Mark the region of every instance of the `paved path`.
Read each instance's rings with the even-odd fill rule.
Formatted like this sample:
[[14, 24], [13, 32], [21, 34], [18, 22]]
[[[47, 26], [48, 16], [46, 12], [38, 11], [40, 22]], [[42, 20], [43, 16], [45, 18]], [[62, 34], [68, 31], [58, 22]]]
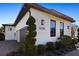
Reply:
[[6, 56], [6, 54], [14, 50], [16, 50], [16, 48], [17, 42], [15, 41], [10, 40], [12, 41], [0, 41], [0, 56]]
[[75, 50], [65, 55], [66, 56], [79, 56], [79, 49]]

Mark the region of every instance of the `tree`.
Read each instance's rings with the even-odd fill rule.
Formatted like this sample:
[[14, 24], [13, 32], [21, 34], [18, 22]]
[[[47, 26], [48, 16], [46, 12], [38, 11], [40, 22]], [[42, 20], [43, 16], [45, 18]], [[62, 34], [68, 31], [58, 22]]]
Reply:
[[75, 36], [75, 32], [73, 26], [71, 29], [71, 36], [74, 40]]
[[27, 22], [25, 23], [28, 25], [27, 28], [28, 34], [26, 35], [25, 46], [25, 54], [28, 55], [36, 55], [36, 51], [37, 53], [35, 44], [36, 38], [35, 40], [36, 34], [36, 30], [35, 19], [32, 15], [31, 17], [31, 12], [28, 13], [30, 13], [30, 17], [29, 17]]
[[78, 32], [77, 36], [78, 38], [78, 42], [79, 40], [79, 27], [77, 31]]
[[4, 27], [0, 27], [0, 41], [5, 40], [4, 31]]
[[0, 33], [4, 33], [4, 27], [0, 27]]

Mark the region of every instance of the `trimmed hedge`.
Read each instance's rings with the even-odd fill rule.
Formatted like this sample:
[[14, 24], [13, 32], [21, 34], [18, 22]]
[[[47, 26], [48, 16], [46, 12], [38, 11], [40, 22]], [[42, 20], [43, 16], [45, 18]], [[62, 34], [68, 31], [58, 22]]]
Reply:
[[46, 49], [45, 45], [38, 45], [37, 48], [37, 54], [39, 55], [43, 54], [46, 50]]
[[74, 39], [72, 40], [73, 44], [77, 44], [79, 42], [78, 39]]
[[48, 42], [46, 45], [46, 50], [51, 51], [55, 50], [56, 48], [53, 42]]
[[25, 50], [25, 53], [24, 51], [25, 55], [31, 56], [34, 55], [37, 55], [37, 49], [35, 45], [36, 39], [35, 39], [37, 32], [36, 31], [36, 27], [35, 22], [36, 22], [34, 17], [30, 15], [30, 16], [27, 21], [26, 23], [27, 27], [28, 34], [26, 35], [25, 44], [25, 48], [24, 46]]
[[61, 42], [62, 41], [58, 41], [54, 43], [56, 44], [55, 45], [57, 50], [65, 47], [64, 46]]
[[63, 36], [62, 35], [59, 39], [61, 43], [65, 46], [72, 44], [72, 38], [70, 36], [66, 35]]

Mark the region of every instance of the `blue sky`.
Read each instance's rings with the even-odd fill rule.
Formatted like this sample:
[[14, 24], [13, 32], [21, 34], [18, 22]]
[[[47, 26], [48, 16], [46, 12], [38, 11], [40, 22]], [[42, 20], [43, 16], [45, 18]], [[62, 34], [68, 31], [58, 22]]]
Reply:
[[16, 16], [17, 17], [19, 12], [20, 12], [21, 9], [23, 4], [18, 3], [20, 4], [18, 4], [14, 3], [16, 4], [9, 3], [11, 4], [6, 3], [8, 4], [3, 3], [5, 4], [1, 3], [0, 4], [0, 27], [1, 25], [1, 24], [5, 24], [12, 23], [16, 20]]
[[[50, 9], [54, 9], [60, 12], [73, 18], [76, 20], [76, 24], [79, 25], [79, 4], [74, 3], [76, 4], [70, 3], [72, 4], [65, 3], [59, 4], [61, 3], [39, 3], [39, 5], [41, 5], [45, 7]], [[2, 4], [4, 3], [0, 4], [0, 26], [2, 24], [13, 23], [16, 19], [17, 16], [21, 9], [23, 4], [19, 3], [20, 4], [14, 4], [16, 3], [12, 4], [13, 3], [9, 4], [8, 3], [6, 4]]]

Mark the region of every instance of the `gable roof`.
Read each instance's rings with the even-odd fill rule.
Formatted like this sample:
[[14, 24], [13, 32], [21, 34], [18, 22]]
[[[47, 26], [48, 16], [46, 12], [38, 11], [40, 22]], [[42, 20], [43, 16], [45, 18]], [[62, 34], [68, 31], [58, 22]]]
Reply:
[[72, 20], [74, 19], [70, 17], [59, 12], [53, 9], [51, 10], [46, 8], [34, 3], [25, 3], [18, 16], [14, 24], [17, 25], [17, 24], [22, 18], [30, 8], [34, 8], [47, 13], [53, 15], [54, 15], [61, 18], [65, 19], [71, 22], [75, 22], [75, 20]]
[[14, 25], [16, 26], [18, 23], [23, 17], [30, 8], [34, 8], [38, 10], [42, 11], [51, 15], [53, 15], [60, 18], [65, 19], [71, 22], [75, 22], [75, 20], [72, 20], [74, 19], [70, 17], [59, 12], [53, 9], [51, 10], [39, 5], [35, 3], [25, 3], [22, 8], [15, 21]]

